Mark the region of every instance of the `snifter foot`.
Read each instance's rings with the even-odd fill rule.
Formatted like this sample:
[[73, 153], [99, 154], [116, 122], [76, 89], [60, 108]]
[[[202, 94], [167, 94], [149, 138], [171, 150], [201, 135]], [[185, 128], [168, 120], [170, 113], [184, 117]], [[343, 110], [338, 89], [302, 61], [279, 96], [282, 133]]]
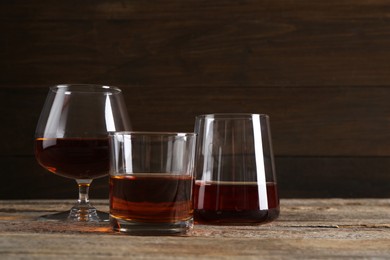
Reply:
[[71, 209], [67, 219], [67, 221], [89, 222], [104, 222], [109, 221], [109, 214], [95, 210], [97, 209], [95, 208], [88, 204], [89, 205], [84, 205], [80, 208], [78, 204]]
[[68, 221], [89, 222], [108, 222], [109, 220], [109, 214], [104, 212], [98, 211], [96, 209], [88, 211], [81, 211], [77, 209], [72, 208], [71, 210], [52, 214], [44, 215], [39, 217], [38, 220], [43, 221]]
[[69, 215], [70, 211], [63, 211], [65, 212], [61, 212], [52, 214], [44, 215], [39, 217], [38, 220], [43, 221], [66, 221]]

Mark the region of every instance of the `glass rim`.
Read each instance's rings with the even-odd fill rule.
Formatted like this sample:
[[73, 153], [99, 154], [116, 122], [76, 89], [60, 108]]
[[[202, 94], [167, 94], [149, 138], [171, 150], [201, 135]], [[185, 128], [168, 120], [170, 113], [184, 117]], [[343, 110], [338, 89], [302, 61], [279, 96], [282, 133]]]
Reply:
[[195, 137], [197, 134], [194, 132], [175, 132], [171, 131], [167, 132], [159, 131], [119, 131], [117, 132], [111, 132], [110, 131], [109, 136], [119, 136], [123, 135], [134, 136], [151, 136], [156, 137], [154, 136], [175, 137], [186, 137], [190, 136], [191, 137]]
[[64, 89], [73, 92], [84, 93], [99, 92], [103, 92], [101, 93], [107, 92], [115, 94], [121, 93], [122, 91], [120, 88], [113, 86], [97, 84], [89, 84], [79, 83], [81, 84], [76, 83], [72, 84], [60, 84], [49, 87], [51, 91], [56, 92], [60, 89]]
[[268, 114], [260, 113], [213, 113], [209, 114], [204, 114], [198, 115], [194, 118], [198, 119], [205, 118], [212, 118], [231, 119], [237, 119], [241, 118], [245, 119], [247, 118], [251, 118], [254, 116], [258, 116], [264, 118], [269, 118], [269, 116]]

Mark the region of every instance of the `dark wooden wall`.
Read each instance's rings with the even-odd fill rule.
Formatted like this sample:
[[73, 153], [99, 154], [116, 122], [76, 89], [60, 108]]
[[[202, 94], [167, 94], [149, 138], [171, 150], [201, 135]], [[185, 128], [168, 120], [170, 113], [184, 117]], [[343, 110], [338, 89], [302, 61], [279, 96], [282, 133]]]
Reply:
[[[123, 89], [133, 126], [136, 130], [173, 131], [193, 131], [194, 115], [219, 112], [242, 112], [265, 113], [270, 114], [280, 193], [282, 197], [390, 197], [390, 2], [385, 0], [345, 0], [315, 1], [309, 0], [243, 1], [180, 1], [176, 0], [158, 1], [80, 0], [54, 1], [1, 0], [0, 5], [0, 74], [1, 122], [0, 157], [2, 180], [0, 184], [0, 199], [35, 198], [76, 198], [75, 181], [52, 175], [36, 164], [33, 154], [33, 139], [35, 126], [49, 86], [60, 83], [93, 83], [115, 85]], [[103, 198], [107, 196], [107, 178], [96, 180], [92, 188], [92, 197]]]

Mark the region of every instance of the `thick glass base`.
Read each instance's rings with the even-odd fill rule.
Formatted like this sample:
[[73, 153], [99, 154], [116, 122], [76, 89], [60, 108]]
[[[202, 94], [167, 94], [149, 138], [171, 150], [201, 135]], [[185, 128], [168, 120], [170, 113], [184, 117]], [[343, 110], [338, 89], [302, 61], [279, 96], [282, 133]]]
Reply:
[[112, 227], [114, 231], [131, 235], [142, 235], [146, 236], [148, 235], [152, 236], [167, 235], [184, 235], [188, 233], [193, 227], [193, 218], [190, 219], [172, 223], [151, 223], [139, 222], [128, 220], [118, 219], [111, 215], [110, 218], [111, 227]]
[[240, 211], [230, 210], [222, 210], [218, 211], [214, 210], [194, 210], [194, 215], [195, 223], [199, 224], [212, 225], [257, 225], [264, 224], [268, 223], [277, 219], [280, 211], [279, 207], [266, 210], [244, 210]]

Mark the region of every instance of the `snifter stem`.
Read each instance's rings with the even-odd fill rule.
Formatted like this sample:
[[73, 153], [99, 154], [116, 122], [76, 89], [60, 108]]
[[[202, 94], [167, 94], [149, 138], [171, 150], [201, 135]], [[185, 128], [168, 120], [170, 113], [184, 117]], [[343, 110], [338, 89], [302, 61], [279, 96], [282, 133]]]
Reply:
[[89, 204], [89, 188], [92, 181], [93, 180], [77, 180], [77, 181], [79, 188], [79, 196], [78, 203], [81, 204]]
[[69, 215], [68, 220], [70, 221], [93, 222], [97, 222], [101, 221], [101, 220], [98, 215], [97, 211], [94, 207], [90, 205], [89, 200], [89, 187], [92, 181], [92, 179], [79, 179], [75, 181], [77, 181], [79, 188], [79, 198], [76, 204], [72, 208]]

